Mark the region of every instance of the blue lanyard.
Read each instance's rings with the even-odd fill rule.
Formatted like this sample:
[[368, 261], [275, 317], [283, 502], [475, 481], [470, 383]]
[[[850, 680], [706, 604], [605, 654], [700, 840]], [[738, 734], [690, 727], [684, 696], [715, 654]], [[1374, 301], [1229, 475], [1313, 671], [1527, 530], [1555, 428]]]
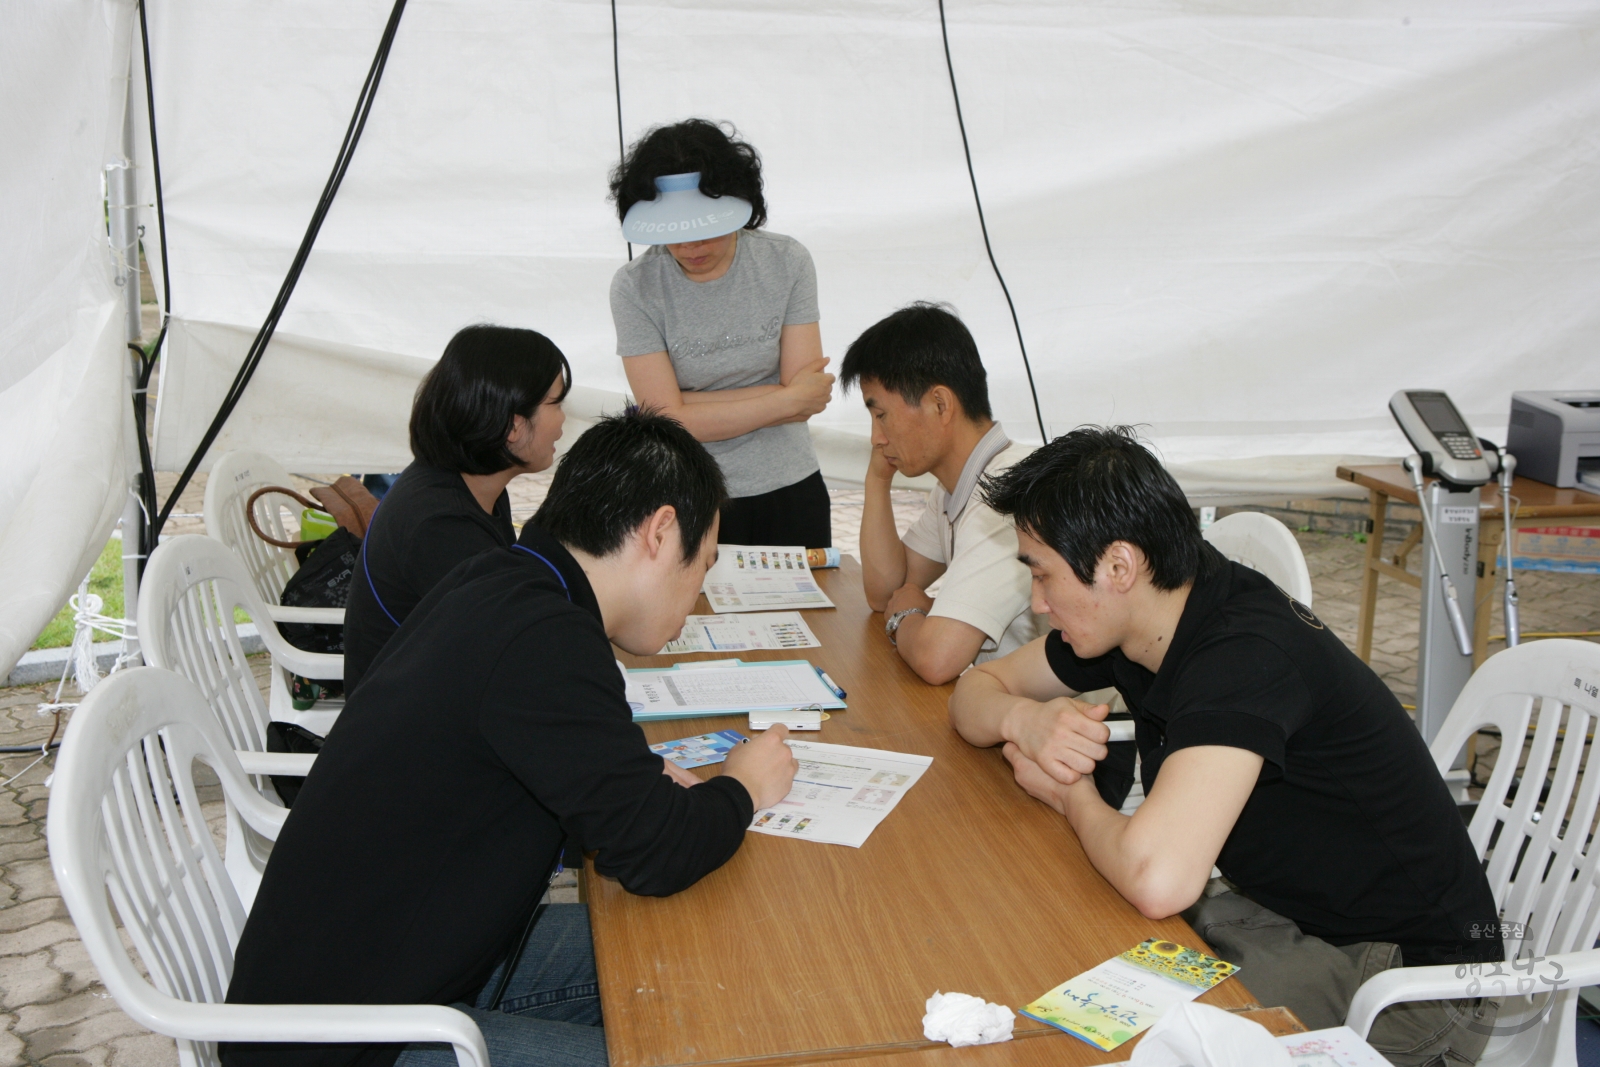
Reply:
[[513, 550], [521, 551], [540, 560], [554, 573], [560, 583], [564, 593], [569, 601], [572, 601], [570, 590], [564, 577], [556, 566], [540, 553], [519, 544], [513, 544]]
[[[371, 592], [375, 601], [388, 619], [398, 629], [401, 625], [400, 621], [394, 617], [383, 602], [376, 589], [370, 574], [370, 569], [368, 565], [364, 534], [362, 548], [360, 553], [364, 573]], [[379, 503], [374, 509], [373, 515], [368, 520], [366, 535], [370, 535], [378, 512], [381, 508], [381, 499]]]

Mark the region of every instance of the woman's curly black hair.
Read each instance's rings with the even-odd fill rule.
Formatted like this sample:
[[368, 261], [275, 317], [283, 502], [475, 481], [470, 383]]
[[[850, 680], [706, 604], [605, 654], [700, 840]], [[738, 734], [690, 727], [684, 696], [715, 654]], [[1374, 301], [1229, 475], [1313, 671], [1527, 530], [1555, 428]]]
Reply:
[[695, 117], [675, 124], [654, 127], [630, 147], [621, 163], [610, 173], [610, 198], [616, 202], [619, 220], [624, 220], [629, 209], [639, 201], [656, 199], [657, 191], [654, 184], [656, 177], [698, 171], [701, 175], [699, 187], [702, 193], [713, 198], [729, 195], [749, 201], [754, 211], [744, 229], [757, 229], [766, 222], [766, 209], [762, 191], [761, 160], [756, 148], [741, 140], [732, 123], [720, 124]]

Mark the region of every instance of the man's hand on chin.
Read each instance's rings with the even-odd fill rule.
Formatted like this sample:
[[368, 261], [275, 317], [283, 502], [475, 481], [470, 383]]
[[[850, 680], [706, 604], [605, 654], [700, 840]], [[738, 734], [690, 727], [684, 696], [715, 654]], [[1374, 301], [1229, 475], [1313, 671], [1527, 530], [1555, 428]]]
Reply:
[[1030, 795], [1047, 804], [1062, 815], [1066, 815], [1068, 795], [1078, 782], [1083, 781], [1083, 776], [1075, 776], [1072, 784], [1064, 783], [1049, 775], [1035, 762], [1027, 757], [1014, 742], [1006, 742], [1001, 752], [1012, 765], [1016, 782]]

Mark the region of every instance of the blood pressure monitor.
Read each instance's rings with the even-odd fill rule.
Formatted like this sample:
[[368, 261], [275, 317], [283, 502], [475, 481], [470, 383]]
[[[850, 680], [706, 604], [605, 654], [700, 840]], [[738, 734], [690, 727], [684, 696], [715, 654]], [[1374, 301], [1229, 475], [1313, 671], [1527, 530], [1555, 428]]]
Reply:
[[[1478, 602], [1474, 594], [1479, 574], [1479, 523], [1482, 501], [1479, 488], [1498, 475], [1505, 531], [1512, 531], [1512, 483], [1516, 457], [1477, 437], [1445, 392], [1434, 390], [1400, 390], [1389, 400], [1391, 413], [1417, 453], [1402, 459], [1402, 467], [1409, 473], [1420, 510], [1427, 558], [1423, 563], [1418, 675], [1418, 724], [1426, 741], [1431, 743], [1472, 672], [1475, 632], [1466, 620]], [[1505, 621], [1507, 646], [1519, 641], [1518, 600], [1512, 570], [1510, 536], [1504, 543]], [[1425, 475], [1438, 480], [1425, 486]]]
[[1393, 395], [1389, 404], [1392, 414], [1413, 446], [1424, 459], [1425, 473], [1435, 476], [1452, 487], [1466, 488], [1484, 485], [1490, 481], [1499, 465], [1484, 455], [1477, 437], [1444, 392], [1428, 390], [1402, 390]]

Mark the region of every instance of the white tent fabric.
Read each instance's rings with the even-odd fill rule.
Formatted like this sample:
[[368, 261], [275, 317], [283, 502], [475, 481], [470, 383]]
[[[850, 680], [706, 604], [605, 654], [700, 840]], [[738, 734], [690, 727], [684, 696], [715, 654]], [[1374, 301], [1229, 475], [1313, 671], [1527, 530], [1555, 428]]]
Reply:
[[[951, 48], [996, 255], [1015, 296], [1050, 434], [1086, 421], [1142, 424], [1197, 502], [1349, 491], [1331, 477], [1336, 456], [1397, 454], [1405, 448], [1383, 407], [1397, 387], [1444, 387], [1486, 435], [1502, 433], [1512, 389], [1593, 387], [1600, 235], [1600, 6], [1591, 0], [1418, 0], [1402, 10], [1374, 0], [1224, 0], [1204, 5], [951, 0]], [[412, 0], [356, 159], [260, 373], [216, 448], [254, 446], [311, 471], [402, 466], [407, 400], [418, 376], [459, 326], [482, 319], [543, 329], [575, 362], [580, 417], [620, 403], [626, 382], [614, 353], [606, 286], [626, 254], [603, 190], [617, 151], [610, 6], [602, 0]], [[997, 415], [1016, 439], [1038, 439], [1009, 313], [984, 255], [951, 100], [935, 0], [618, 1], [621, 111], [626, 135], [692, 114], [731, 119], [765, 154], [772, 228], [804, 240], [818, 263], [825, 349], [837, 359], [863, 327], [912, 298], [953, 302], [984, 350]], [[1, 131], [12, 166], [0, 168], [10, 240], [0, 296], [0, 664], [82, 573], [121, 498], [123, 471], [111, 458], [128, 421], [98, 195], [128, 52], [128, 5], [107, 0], [31, 0], [0, 12]], [[176, 319], [162, 369], [157, 467], [182, 468], [279, 286], [324, 181], [391, 0], [157, 0], [150, 11]], [[866, 420], [855, 397], [842, 397], [812, 423], [828, 475], [846, 481], [864, 465]]]
[[100, 175], [120, 136], [132, 7], [107, 0], [60, 0], [50, 3], [6, 4], [0, 12], [0, 141], [6, 157], [0, 168], [0, 212], [7, 245], [0, 280], [0, 677], [6, 673], [59, 608], [103, 547], [125, 500], [130, 422], [128, 363], [103, 214]]
[[[1400, 10], [1383, 3], [1062, 4], [1022, 0], [950, 5], [951, 46], [996, 253], [1017, 301], [1050, 433], [1087, 421], [1140, 423], [1200, 496], [1224, 490], [1329, 491], [1335, 454], [1403, 451], [1384, 403], [1401, 386], [1445, 387], [1485, 434], [1502, 432], [1511, 389], [1593, 386], [1593, 272], [1600, 245], [1600, 164], [1591, 137], [1600, 109], [1600, 6], [1428, 0]], [[618, 151], [607, 4], [455, 0], [408, 8], [365, 137], [281, 328], [297, 340], [270, 353], [226, 440], [341, 468], [373, 452], [372, 419], [402, 420], [405, 388], [378, 381], [386, 371], [409, 383], [459, 325], [483, 319], [543, 329], [573, 357], [579, 383], [615, 397], [626, 388], [609, 321], [606, 283], [625, 255], [603, 183]], [[800, 237], [818, 262], [825, 348], [837, 359], [860, 329], [911, 298], [952, 301], [985, 351], [997, 413], [1015, 438], [1037, 440], [1018, 345], [980, 243], [932, 0], [803, 4], [620, 0], [621, 112], [630, 139], [652, 124], [695, 114], [734, 120], [765, 156], [772, 229]], [[390, 4], [385, 0], [329, 5], [311, 0], [170, 0], [156, 8], [153, 31], [177, 315], [207, 325], [207, 345], [175, 344], [165, 371], [182, 389], [162, 397], [157, 455], [163, 468], [185, 461], [279, 283], [321, 185]], [[362, 347], [372, 407], [352, 421], [339, 413], [370, 402], [361, 389], [296, 394], [295, 435], [285, 435], [278, 386], [315, 380], [340, 346]], [[812, 422], [817, 429], [864, 435], [865, 414], [845, 397]], [[388, 467], [406, 460], [401, 437], [389, 433]]]

